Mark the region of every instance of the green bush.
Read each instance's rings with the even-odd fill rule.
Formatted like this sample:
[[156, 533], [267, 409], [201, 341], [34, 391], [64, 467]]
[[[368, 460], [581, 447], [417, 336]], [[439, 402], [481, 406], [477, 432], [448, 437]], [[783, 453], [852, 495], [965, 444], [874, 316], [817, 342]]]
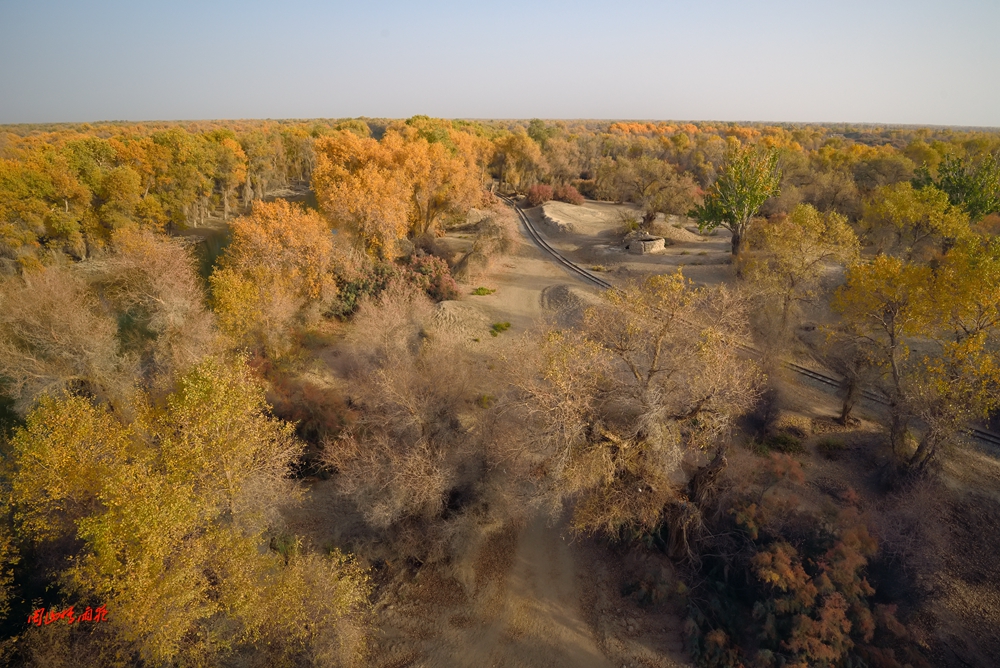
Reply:
[[506, 322], [499, 323], [495, 323], [492, 325], [490, 330], [491, 336], [496, 337], [501, 333], [510, 329], [512, 323]]
[[752, 438], [747, 442], [746, 446], [750, 451], [759, 456], [766, 456], [773, 452], [778, 452], [788, 454], [800, 454], [805, 452], [805, 448], [800, 439], [794, 436], [783, 433], [779, 433], [767, 437], [762, 440], [756, 438]]
[[484, 296], [492, 294], [497, 291], [494, 289], [489, 289], [481, 286], [473, 290], [471, 294], [477, 296]]
[[765, 442], [756, 438], [751, 438], [747, 441], [746, 448], [758, 456], [766, 456], [770, 453], [770, 449]]
[[349, 281], [338, 281], [338, 291], [337, 300], [330, 306], [329, 315], [344, 318], [353, 314], [357, 309], [360, 302], [363, 298], [377, 295], [383, 291], [393, 279], [399, 276], [400, 272], [396, 265], [389, 263], [376, 263], [358, 279]]

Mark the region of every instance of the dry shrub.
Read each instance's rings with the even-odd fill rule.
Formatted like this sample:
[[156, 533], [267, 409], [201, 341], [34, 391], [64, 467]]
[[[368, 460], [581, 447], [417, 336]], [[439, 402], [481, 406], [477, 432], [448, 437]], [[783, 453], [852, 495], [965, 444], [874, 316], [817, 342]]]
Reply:
[[269, 384], [267, 397], [274, 415], [280, 419], [295, 424], [296, 435], [307, 444], [299, 469], [300, 475], [319, 472], [323, 443], [338, 437], [342, 430], [353, 421], [353, 417], [342, 396], [336, 389], [308, 381], [296, 375], [272, 371], [268, 376]]
[[539, 206], [544, 203], [553, 199], [554, 192], [552, 186], [542, 184], [538, 184], [528, 188], [526, 194], [526, 198], [530, 206]]
[[[6, 666], [51, 666], [55, 668], [66, 668], [79, 665], [98, 665], [110, 668], [127, 668], [139, 664], [139, 659], [136, 649], [129, 644], [107, 624], [96, 624], [76, 623], [71, 625], [62, 620], [47, 626], [38, 627], [30, 626], [14, 639], [8, 648], [0, 647], [0, 658]], [[8, 650], [8, 654], [4, 655], [4, 649]]]
[[424, 295], [405, 283], [395, 281], [376, 299], [366, 300], [356, 313], [348, 341], [354, 366], [348, 373], [357, 420], [336, 439], [329, 441], [324, 452], [324, 461], [336, 471], [338, 488], [359, 507], [374, 534], [393, 546], [391, 558], [411, 556], [423, 561], [436, 560], [475, 545], [478, 527], [496, 525], [495, 515], [507, 512], [511, 505], [500, 500], [508, 490], [493, 478], [503, 470], [491, 465], [493, 444], [503, 430], [491, 422], [491, 411], [476, 405], [476, 398], [484, 394], [481, 375], [477, 377], [472, 357], [459, 341], [443, 333], [425, 330], [432, 308]]
[[198, 277], [195, 260], [189, 251], [177, 242], [148, 233], [122, 232], [114, 238], [115, 254], [108, 259], [103, 278], [105, 295], [110, 299], [119, 315], [128, 325], [124, 343], [137, 352], [143, 364], [143, 376], [152, 384], [167, 385], [174, 375], [187, 369], [212, 351], [216, 337], [212, 314], [206, 309], [204, 292]]
[[986, 216], [976, 224], [976, 229], [982, 233], [987, 235], [994, 236], [1000, 235], [1000, 214], [996, 213], [993, 213]]
[[642, 228], [642, 221], [638, 212], [630, 209], [619, 209], [616, 213], [616, 221], [617, 225], [616, 234], [625, 237], [630, 234], [637, 232]]
[[85, 392], [104, 400], [120, 401], [126, 396], [134, 378], [134, 359], [120, 354], [116, 321], [107, 313], [82, 279], [69, 269], [54, 267], [6, 281], [0, 287], [0, 376], [7, 380], [4, 392], [16, 400], [15, 409], [24, 413], [41, 393], [55, 394], [65, 389]]
[[465, 280], [488, 270], [496, 258], [506, 256], [513, 250], [518, 233], [516, 215], [504, 205], [492, 209], [477, 223], [472, 249], [454, 265], [453, 274]]
[[739, 297], [726, 289], [694, 290], [679, 273], [672, 276], [657, 276], [604, 294], [602, 304], [587, 311], [581, 331], [550, 331], [537, 344], [537, 366], [529, 365], [530, 351], [518, 351], [510, 372], [520, 387], [525, 441], [540, 459], [537, 469], [547, 481], [556, 504], [572, 497], [576, 502], [572, 523], [577, 530], [610, 534], [654, 531], [668, 518], [668, 509], [684, 497], [688, 478], [680, 465], [686, 455], [713, 449], [726, 437], [735, 418], [755, 401], [760, 378], [755, 365], [741, 358], [731, 341], [746, 333], [746, 313]]
[[872, 513], [872, 524], [881, 544], [882, 556], [894, 569], [902, 568], [914, 575], [929, 577], [941, 567], [944, 559], [951, 549], [949, 525], [947, 514], [947, 494], [940, 481], [927, 477], [916, 481], [910, 486], [880, 500], [876, 512]]
[[424, 233], [412, 239], [412, 243], [416, 251], [440, 258], [450, 265], [452, 264], [454, 258], [455, 252], [450, 249], [433, 234], [429, 233]]
[[771, 426], [771, 430], [777, 433], [785, 433], [799, 439], [803, 439], [812, 435], [812, 423], [810, 418], [791, 411], [784, 410], [780, 410], [777, 415]]

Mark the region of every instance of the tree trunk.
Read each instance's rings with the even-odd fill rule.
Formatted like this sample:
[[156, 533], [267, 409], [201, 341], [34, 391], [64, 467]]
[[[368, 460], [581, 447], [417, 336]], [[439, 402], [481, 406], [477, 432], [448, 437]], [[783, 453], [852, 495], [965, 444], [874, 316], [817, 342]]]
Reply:
[[937, 438], [929, 431], [921, 441], [917, 449], [907, 464], [907, 468], [912, 471], [919, 471], [924, 469], [933, 459], [936, 453]]
[[861, 385], [857, 378], [847, 377], [845, 380], [845, 394], [840, 417], [838, 421], [845, 426], [860, 394]]
[[737, 228], [732, 231], [731, 254], [734, 257], [738, 256], [742, 249], [743, 239], [742, 231], [738, 228]]
[[706, 466], [697, 471], [688, 484], [688, 497], [700, 508], [704, 510], [714, 497], [717, 490], [717, 480], [727, 466], [726, 447], [722, 445], [717, 451], [712, 461]]
[[253, 200], [254, 194], [251, 177], [249, 175], [244, 185], [243, 204], [244, 208], [249, 207]]
[[902, 457], [902, 450], [905, 443], [905, 439], [908, 429], [907, 421], [904, 417], [900, 408], [893, 403], [890, 407], [890, 421], [889, 430], [890, 444], [894, 455], [898, 458]]

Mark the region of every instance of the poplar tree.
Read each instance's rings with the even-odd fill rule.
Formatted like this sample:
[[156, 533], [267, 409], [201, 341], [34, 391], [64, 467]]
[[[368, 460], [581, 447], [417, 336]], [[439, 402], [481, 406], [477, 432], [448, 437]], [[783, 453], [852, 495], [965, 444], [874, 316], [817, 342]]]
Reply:
[[753, 218], [767, 199], [779, 195], [781, 175], [777, 163], [777, 154], [773, 149], [765, 150], [752, 146], [736, 146], [728, 152], [719, 177], [710, 188], [702, 205], [696, 207], [688, 214], [697, 219], [701, 232], [711, 231], [720, 226], [732, 232], [731, 253], [735, 256], [741, 252], [744, 239], [751, 226]]

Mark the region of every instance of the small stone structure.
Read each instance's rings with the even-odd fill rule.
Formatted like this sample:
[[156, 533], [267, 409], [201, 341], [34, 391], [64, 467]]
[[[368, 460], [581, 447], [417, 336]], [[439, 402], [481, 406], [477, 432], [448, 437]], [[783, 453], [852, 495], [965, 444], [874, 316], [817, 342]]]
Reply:
[[657, 237], [649, 235], [640, 236], [627, 240], [625, 247], [631, 254], [645, 254], [654, 253], [665, 249], [665, 241], [663, 237]]

